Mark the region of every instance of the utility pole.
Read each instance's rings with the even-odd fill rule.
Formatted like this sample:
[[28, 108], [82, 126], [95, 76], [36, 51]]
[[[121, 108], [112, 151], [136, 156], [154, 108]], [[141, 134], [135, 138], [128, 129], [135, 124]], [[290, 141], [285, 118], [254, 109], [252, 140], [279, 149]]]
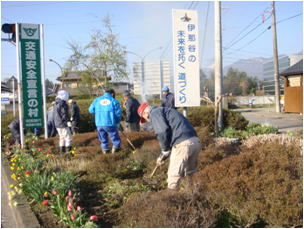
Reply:
[[275, 99], [276, 111], [277, 113], [281, 113], [280, 102], [280, 94], [279, 75], [279, 67], [278, 58], [277, 41], [276, 24], [275, 7], [275, 3], [273, 0], [272, 5], [272, 32], [273, 42], [274, 58], [273, 63], [274, 61], [274, 74], [275, 92]]
[[221, 23], [221, 2], [218, 0], [214, 1], [215, 15], [215, 103], [214, 101], [215, 107], [215, 111], [218, 111], [218, 115], [215, 114], [215, 118], [217, 116], [216, 120], [215, 121], [215, 131], [217, 136], [219, 129], [220, 131], [223, 127], [223, 115], [221, 98], [222, 92], [222, 44]]

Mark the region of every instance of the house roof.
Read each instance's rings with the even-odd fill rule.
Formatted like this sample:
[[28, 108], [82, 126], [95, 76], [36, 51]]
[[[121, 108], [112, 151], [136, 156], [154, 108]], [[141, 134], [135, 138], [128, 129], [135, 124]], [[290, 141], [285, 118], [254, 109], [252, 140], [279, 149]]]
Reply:
[[282, 72], [281, 71], [280, 75], [285, 76], [296, 75], [303, 74], [303, 58], [302, 60], [298, 62], [290, 67], [286, 69]]
[[12, 93], [12, 92], [11, 88], [10, 90], [6, 83], [2, 82], [1, 83], [1, 92], [7, 92]]

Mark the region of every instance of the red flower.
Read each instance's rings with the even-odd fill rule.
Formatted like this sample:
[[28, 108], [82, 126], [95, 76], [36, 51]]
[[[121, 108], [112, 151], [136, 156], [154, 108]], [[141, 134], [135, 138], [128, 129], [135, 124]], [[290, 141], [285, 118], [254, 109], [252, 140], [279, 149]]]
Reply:
[[46, 206], [47, 204], [48, 206], [48, 200], [43, 200], [42, 203], [42, 205]]
[[69, 190], [68, 192], [68, 196], [71, 197], [72, 195], [72, 190]]
[[53, 190], [51, 191], [53, 195], [57, 195], [59, 193], [55, 190]]
[[94, 215], [91, 215], [90, 218], [90, 220], [95, 221], [97, 221], [98, 220], [98, 216]]
[[76, 218], [74, 214], [71, 214], [70, 218], [73, 220], [77, 219]]
[[42, 148], [38, 148], [38, 151], [42, 151]]
[[52, 153], [52, 151], [53, 150], [49, 149], [48, 148], [47, 153]]
[[26, 172], [25, 170], [25, 175], [30, 175], [31, 173], [31, 172], [27, 170]]
[[69, 196], [66, 196], [65, 199], [67, 202], [69, 200]]
[[79, 206], [77, 206], [76, 210], [77, 208], [77, 211], [79, 211], [83, 209]]

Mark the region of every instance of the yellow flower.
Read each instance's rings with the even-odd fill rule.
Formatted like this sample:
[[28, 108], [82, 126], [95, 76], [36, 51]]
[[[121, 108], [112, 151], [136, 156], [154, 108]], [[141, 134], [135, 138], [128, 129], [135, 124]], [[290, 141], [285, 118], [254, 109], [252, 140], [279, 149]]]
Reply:
[[20, 189], [18, 189], [17, 193], [20, 195], [22, 192], [22, 190]]
[[12, 163], [12, 166], [15, 166], [15, 163]]
[[17, 206], [18, 204], [15, 200], [13, 203], [13, 206]]
[[54, 176], [51, 176], [51, 181], [54, 181]]
[[12, 166], [11, 165], [10, 170], [14, 171], [12, 170], [14, 170], [16, 169]]
[[17, 171], [20, 171], [22, 169], [19, 167], [17, 167]]
[[14, 188], [15, 186], [12, 184], [9, 185], [10, 188]]
[[20, 182], [19, 187], [22, 187], [24, 185], [21, 183]]
[[13, 196], [17, 195], [16, 194], [16, 192], [14, 191], [10, 191], [10, 195]]
[[16, 175], [14, 172], [11, 176], [12, 179], [16, 181], [17, 180]]
[[12, 205], [10, 201], [8, 205], [11, 207], [12, 207]]

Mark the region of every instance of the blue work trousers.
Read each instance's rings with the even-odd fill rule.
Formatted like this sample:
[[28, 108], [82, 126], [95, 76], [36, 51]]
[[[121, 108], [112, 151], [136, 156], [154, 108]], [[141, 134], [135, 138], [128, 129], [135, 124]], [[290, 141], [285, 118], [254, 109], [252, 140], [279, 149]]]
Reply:
[[97, 126], [98, 136], [101, 143], [101, 148], [105, 150], [107, 150], [109, 149], [108, 142], [109, 144], [108, 137], [109, 136], [111, 140], [114, 147], [119, 148], [121, 144], [121, 140], [119, 135], [118, 132], [118, 128], [115, 126]]

